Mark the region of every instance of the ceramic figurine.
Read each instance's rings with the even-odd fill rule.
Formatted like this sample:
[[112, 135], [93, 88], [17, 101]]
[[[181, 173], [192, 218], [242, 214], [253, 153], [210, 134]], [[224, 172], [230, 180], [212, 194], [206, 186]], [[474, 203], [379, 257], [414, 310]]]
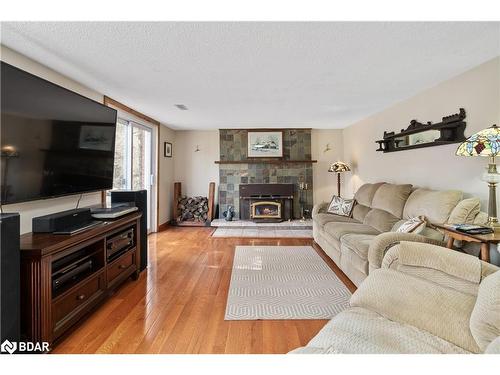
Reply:
[[223, 215], [226, 221], [232, 221], [234, 216], [234, 210], [233, 206], [228, 206], [228, 210], [223, 212]]

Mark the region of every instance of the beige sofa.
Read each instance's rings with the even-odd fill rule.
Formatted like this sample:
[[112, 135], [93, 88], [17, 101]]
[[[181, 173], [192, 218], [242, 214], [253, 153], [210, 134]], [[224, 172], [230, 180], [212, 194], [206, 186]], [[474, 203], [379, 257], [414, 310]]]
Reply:
[[290, 353], [500, 353], [500, 272], [498, 267], [481, 261], [476, 257], [434, 245], [408, 242], [402, 242], [391, 247], [383, 259], [382, 268], [373, 271], [352, 296], [350, 302], [351, 307], [335, 316], [306, 346], [295, 350]]
[[428, 225], [421, 234], [403, 233], [396, 233], [397, 229], [405, 220], [422, 215], [426, 217], [427, 221], [434, 224], [451, 223], [481, 223], [486, 221], [487, 217], [485, 213], [480, 212], [480, 202], [478, 198], [464, 199], [461, 191], [438, 191], [416, 188], [408, 184], [401, 185], [384, 183], [362, 185], [354, 196], [356, 202], [351, 217], [340, 216], [326, 213], [328, 202], [314, 206], [312, 214], [313, 222], [313, 238], [325, 252], [358, 287], [371, 270], [380, 268], [386, 247], [393, 243], [401, 240], [435, 244], [445, 246], [442, 233]]

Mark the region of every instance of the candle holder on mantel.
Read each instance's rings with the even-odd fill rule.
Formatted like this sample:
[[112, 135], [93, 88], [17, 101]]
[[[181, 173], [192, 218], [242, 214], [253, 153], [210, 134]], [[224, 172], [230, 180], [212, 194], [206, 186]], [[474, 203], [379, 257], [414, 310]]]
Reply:
[[300, 221], [303, 222], [306, 220], [305, 215], [307, 210], [305, 208], [306, 198], [307, 194], [307, 190], [309, 190], [309, 186], [308, 183], [303, 182], [299, 182], [299, 201], [300, 205], [301, 217]]

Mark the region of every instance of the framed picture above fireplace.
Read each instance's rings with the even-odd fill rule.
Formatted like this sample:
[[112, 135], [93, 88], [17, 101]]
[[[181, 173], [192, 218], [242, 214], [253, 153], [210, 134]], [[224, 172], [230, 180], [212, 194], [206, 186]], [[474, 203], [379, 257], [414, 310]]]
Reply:
[[283, 131], [270, 131], [248, 130], [248, 148], [247, 157], [250, 158], [260, 157], [267, 158], [283, 158]]

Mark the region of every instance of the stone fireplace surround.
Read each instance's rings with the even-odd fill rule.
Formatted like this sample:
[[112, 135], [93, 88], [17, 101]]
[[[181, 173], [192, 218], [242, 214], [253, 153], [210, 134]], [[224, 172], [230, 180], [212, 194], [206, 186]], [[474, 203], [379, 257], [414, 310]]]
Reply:
[[[249, 129], [220, 129], [219, 133], [220, 139], [220, 157], [219, 172], [219, 217], [223, 218], [222, 213], [227, 210], [229, 205], [233, 206], [235, 211], [235, 219], [240, 219], [239, 204], [240, 199], [239, 192], [240, 184], [294, 184], [293, 218], [300, 219], [299, 186], [300, 181], [307, 183], [309, 188], [304, 194], [305, 209], [311, 211], [313, 206], [313, 173], [311, 159], [311, 129], [283, 129], [283, 159], [258, 160], [253, 159], [247, 164], [247, 134]], [[306, 161], [304, 162], [288, 162], [290, 161]]]

